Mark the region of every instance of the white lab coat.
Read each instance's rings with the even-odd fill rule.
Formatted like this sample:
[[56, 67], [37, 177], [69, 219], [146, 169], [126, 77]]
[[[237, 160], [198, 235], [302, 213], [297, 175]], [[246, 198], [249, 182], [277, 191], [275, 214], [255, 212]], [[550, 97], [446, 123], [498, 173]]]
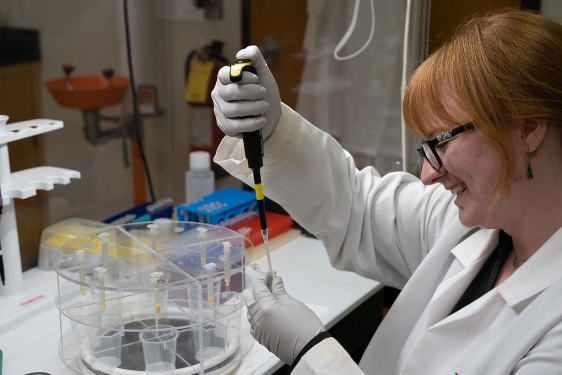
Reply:
[[[460, 224], [452, 195], [439, 185], [425, 186], [414, 176], [398, 172], [381, 177], [372, 167], [358, 171], [348, 154], [328, 135], [317, 129], [289, 108], [283, 105], [280, 120], [274, 133], [266, 143], [262, 177], [264, 194], [284, 207], [296, 221], [323, 241], [334, 267], [354, 272], [403, 290], [372, 339], [358, 367], [334, 339], [326, 339], [309, 351], [294, 369], [293, 374], [369, 374], [461, 375], [506, 374], [528, 375], [562, 374], [562, 256], [562, 229], [556, 233], [506, 281], [455, 314], [448, 315], [498, 242], [498, 230], [468, 229]], [[225, 137], [214, 159], [230, 173], [245, 181], [252, 181], [252, 175], [243, 156], [243, 147], [240, 139]]]

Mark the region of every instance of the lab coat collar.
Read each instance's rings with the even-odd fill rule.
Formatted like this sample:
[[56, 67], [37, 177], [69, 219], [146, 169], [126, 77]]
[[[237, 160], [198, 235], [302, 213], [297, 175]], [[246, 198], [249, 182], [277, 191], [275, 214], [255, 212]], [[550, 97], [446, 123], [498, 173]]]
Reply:
[[466, 269], [476, 262], [484, 260], [490, 255], [497, 246], [499, 242], [499, 230], [481, 229], [475, 235], [471, 236], [451, 250], [452, 253], [462, 265]]
[[473, 305], [469, 305], [455, 314], [449, 315], [452, 309], [467, 288], [478, 272], [491, 252], [497, 247], [498, 241], [498, 230], [480, 230], [456, 246], [451, 252], [457, 259], [464, 269], [459, 272], [455, 272], [444, 280], [438, 286], [430, 303], [427, 319], [427, 325], [429, 326], [445, 324], [453, 320], [457, 320], [474, 313]]
[[[561, 268], [562, 270], [562, 227], [547, 240], [543, 246], [505, 281], [497, 288], [507, 304], [511, 307], [539, 293], [562, 277]], [[487, 258], [496, 247], [498, 243], [498, 230], [480, 230], [477, 235], [471, 237], [457, 246], [451, 251], [466, 270], [472, 265]], [[478, 244], [471, 240], [483, 241]]]
[[499, 292], [505, 300], [508, 305], [512, 307], [521, 302], [541, 292], [562, 277], [561, 268], [562, 270], [562, 228], [559, 228], [542, 246], [505, 281], [498, 288]]

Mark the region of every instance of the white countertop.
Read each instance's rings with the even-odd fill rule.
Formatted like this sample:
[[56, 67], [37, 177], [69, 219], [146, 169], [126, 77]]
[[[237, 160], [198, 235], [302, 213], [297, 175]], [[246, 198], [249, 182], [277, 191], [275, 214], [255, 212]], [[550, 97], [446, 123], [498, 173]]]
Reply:
[[[283, 279], [287, 292], [308, 305], [319, 315], [326, 328], [330, 328], [346, 315], [381, 289], [383, 284], [362, 277], [350, 272], [338, 271], [332, 268], [322, 243], [318, 240], [304, 237], [298, 237], [273, 252], [271, 258], [273, 267]], [[0, 349], [3, 353], [3, 375], [21, 375], [33, 372], [44, 372], [54, 375], [73, 374], [60, 360], [57, 349], [61, 323], [64, 331], [70, 326], [66, 318], [61, 319], [53, 301], [50, 307], [10, 329], [0, 333]], [[284, 364], [256, 342], [250, 353], [240, 364], [233, 374], [272, 374]], [[265, 257], [256, 262], [265, 270], [268, 268]], [[52, 277], [56, 289], [56, 273], [52, 270]], [[249, 277], [255, 277], [255, 272], [248, 268]], [[29, 274], [34, 275], [33, 269]]]

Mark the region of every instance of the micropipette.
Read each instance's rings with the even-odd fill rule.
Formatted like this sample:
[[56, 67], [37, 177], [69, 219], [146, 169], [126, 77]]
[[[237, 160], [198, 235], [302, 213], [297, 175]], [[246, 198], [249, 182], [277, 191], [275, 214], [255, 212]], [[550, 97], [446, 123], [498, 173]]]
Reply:
[[[260, 225], [266, 253], [269, 271], [266, 275], [267, 286], [271, 288], [271, 283], [273, 279], [273, 273], [268, 241], [268, 230], [264, 202], [264, 198], [261, 179], [260, 169], [263, 165], [264, 148], [261, 128], [255, 131], [242, 133], [245, 153], [249, 168], [252, 169], [254, 177], [254, 185], [260, 221]], [[243, 71], [248, 71], [257, 75], [257, 71], [250, 59], [242, 59], [237, 61], [230, 68], [230, 80], [233, 82], [241, 82]]]
[[94, 268], [98, 275], [98, 284], [100, 288], [99, 291], [99, 296], [100, 310], [105, 313], [106, 307], [105, 295], [105, 291], [103, 288], [105, 285], [105, 274], [107, 270], [106, 268], [102, 267], [101, 267]]
[[204, 265], [206, 264], [206, 233], [208, 230], [204, 228], [200, 227], [196, 228], [196, 229], [199, 233], [200, 255], [201, 260], [201, 264]]
[[202, 266], [207, 270], [207, 292], [209, 311], [213, 311], [214, 301], [214, 296], [213, 279], [214, 269], [217, 265], [214, 263], [209, 263]]
[[84, 267], [85, 255], [85, 251], [83, 250], [77, 250], [76, 253], [77, 261], [79, 268], [79, 278], [82, 285], [80, 286], [80, 290], [82, 295], [85, 295], [86, 288], [83, 284], [85, 283], [85, 271]]

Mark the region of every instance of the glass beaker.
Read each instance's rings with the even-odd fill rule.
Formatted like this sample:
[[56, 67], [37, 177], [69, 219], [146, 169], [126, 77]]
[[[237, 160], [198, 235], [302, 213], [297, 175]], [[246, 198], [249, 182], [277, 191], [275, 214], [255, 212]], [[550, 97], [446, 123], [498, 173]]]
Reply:
[[72, 345], [78, 349], [89, 349], [90, 342], [89, 344], [88, 332], [90, 328], [89, 324], [92, 320], [92, 316], [97, 310], [96, 306], [91, 303], [73, 303], [66, 311], [67, 316], [70, 318], [70, 323], [72, 335]]
[[244, 296], [242, 293], [232, 292], [221, 292], [218, 297], [216, 309], [216, 324], [217, 330], [216, 335], [225, 339], [225, 348], [232, 344], [232, 340], [236, 338], [241, 334], [242, 310], [244, 303]]
[[139, 333], [139, 337], [142, 343], [145, 365], [145, 370], [148, 375], [164, 375], [171, 374], [175, 371], [176, 351], [176, 345], [179, 334], [178, 330], [174, 327], [169, 325], [160, 325], [156, 326], [150, 326], [144, 329]]
[[207, 366], [217, 365], [234, 353], [239, 343], [238, 339], [241, 333], [241, 326], [242, 308], [244, 304], [244, 297], [241, 293], [233, 292], [219, 292], [216, 297], [214, 306], [212, 311], [208, 311], [203, 314], [204, 320], [201, 325], [194, 331], [194, 341], [196, 356], [196, 360], [207, 362]]
[[122, 328], [121, 317], [114, 315], [108, 315], [101, 313], [93, 319], [97, 318], [96, 327], [89, 328], [89, 334], [90, 348], [92, 357], [92, 361], [94, 369], [104, 372], [109, 373], [119, 366], [121, 362]]
[[[188, 288], [188, 304], [190, 313], [193, 317], [198, 318], [198, 313], [201, 308], [205, 321], [207, 318], [205, 314], [212, 311], [218, 299], [220, 288], [220, 281], [216, 281], [208, 284], [204, 284], [200, 286], [193, 286]], [[212, 293], [209, 293], [209, 285], [212, 285]], [[199, 288], [201, 288], [201, 298], [199, 295]]]

